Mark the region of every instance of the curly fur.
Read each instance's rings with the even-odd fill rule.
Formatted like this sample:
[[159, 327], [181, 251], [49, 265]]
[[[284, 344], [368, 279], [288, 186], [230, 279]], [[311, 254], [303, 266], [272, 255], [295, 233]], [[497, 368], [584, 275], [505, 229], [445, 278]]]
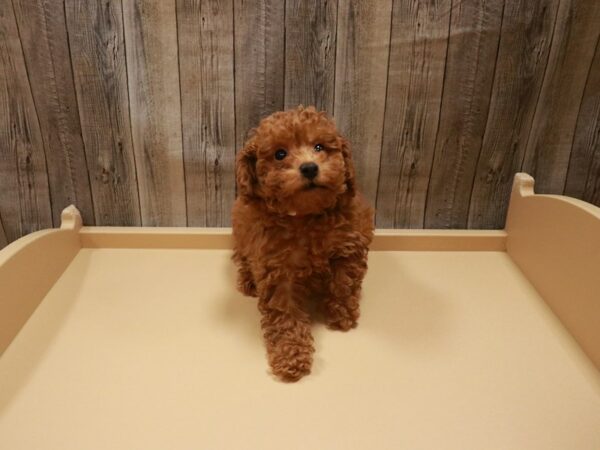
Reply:
[[[359, 315], [359, 298], [362, 280], [367, 269], [367, 250], [373, 234], [373, 211], [356, 189], [355, 174], [350, 147], [324, 112], [318, 112], [312, 107], [299, 107], [293, 110], [275, 113], [261, 121], [237, 156], [236, 171], [238, 194], [233, 210], [234, 258], [238, 268], [238, 288], [246, 295], [259, 297], [258, 306], [262, 316], [261, 322], [269, 360], [273, 373], [283, 380], [294, 381], [310, 372], [314, 350], [311, 332], [311, 311], [317, 309], [330, 328], [346, 331], [356, 326]], [[305, 162], [313, 162], [319, 165], [318, 175], [313, 184], [300, 173], [299, 166]], [[289, 152], [284, 160], [278, 161], [274, 155], [279, 148]], [[315, 151], [316, 143], [324, 147], [323, 151]]]

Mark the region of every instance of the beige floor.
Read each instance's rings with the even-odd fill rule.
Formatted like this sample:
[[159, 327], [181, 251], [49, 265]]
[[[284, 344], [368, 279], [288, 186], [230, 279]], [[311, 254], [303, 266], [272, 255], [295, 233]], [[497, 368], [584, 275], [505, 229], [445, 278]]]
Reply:
[[363, 314], [359, 328], [346, 334], [315, 327], [317, 353], [313, 374], [294, 385], [277, 382], [268, 374], [254, 300], [243, 298], [232, 289], [234, 281], [227, 250], [137, 250], [83, 249], [0, 360], [0, 450], [40, 449], [307, 449], [600, 449], [600, 386], [597, 372], [503, 252], [373, 252], [364, 291]]

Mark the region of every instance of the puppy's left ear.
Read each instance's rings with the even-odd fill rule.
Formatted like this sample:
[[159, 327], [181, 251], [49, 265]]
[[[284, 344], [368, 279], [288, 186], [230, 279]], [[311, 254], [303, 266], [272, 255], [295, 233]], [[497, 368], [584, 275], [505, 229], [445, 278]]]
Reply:
[[256, 146], [251, 138], [244, 147], [238, 154], [236, 158], [236, 178], [238, 190], [238, 194], [242, 197], [248, 200], [256, 196], [255, 191], [257, 182], [256, 167]]
[[352, 152], [350, 147], [350, 143], [344, 138], [342, 138], [342, 153], [345, 165], [345, 176], [347, 188], [347, 192], [352, 196], [354, 196], [356, 192], [356, 185], [354, 164], [352, 158]]

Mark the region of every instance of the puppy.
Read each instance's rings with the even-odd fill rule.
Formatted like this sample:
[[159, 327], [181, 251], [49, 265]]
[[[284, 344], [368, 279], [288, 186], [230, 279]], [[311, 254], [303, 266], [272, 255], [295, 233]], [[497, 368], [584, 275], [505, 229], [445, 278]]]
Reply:
[[357, 191], [354, 168], [349, 143], [340, 135], [327, 115], [311, 107], [275, 113], [261, 121], [236, 157], [236, 172], [238, 195], [233, 208], [234, 260], [238, 268], [238, 289], [247, 296], [258, 296], [258, 306], [262, 316], [261, 324], [270, 365], [274, 374], [284, 381], [294, 381], [310, 373], [314, 349], [309, 312], [316, 310], [330, 328], [345, 331], [357, 326], [361, 284], [367, 268], [367, 251], [373, 235], [373, 210]]

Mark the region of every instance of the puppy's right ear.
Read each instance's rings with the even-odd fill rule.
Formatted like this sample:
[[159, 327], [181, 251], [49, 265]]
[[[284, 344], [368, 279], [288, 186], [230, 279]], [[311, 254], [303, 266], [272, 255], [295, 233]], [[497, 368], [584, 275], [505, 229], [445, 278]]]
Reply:
[[256, 196], [255, 190], [258, 181], [256, 173], [257, 147], [251, 138], [237, 155], [236, 160], [236, 178], [238, 191], [238, 195], [243, 198], [249, 199]]

